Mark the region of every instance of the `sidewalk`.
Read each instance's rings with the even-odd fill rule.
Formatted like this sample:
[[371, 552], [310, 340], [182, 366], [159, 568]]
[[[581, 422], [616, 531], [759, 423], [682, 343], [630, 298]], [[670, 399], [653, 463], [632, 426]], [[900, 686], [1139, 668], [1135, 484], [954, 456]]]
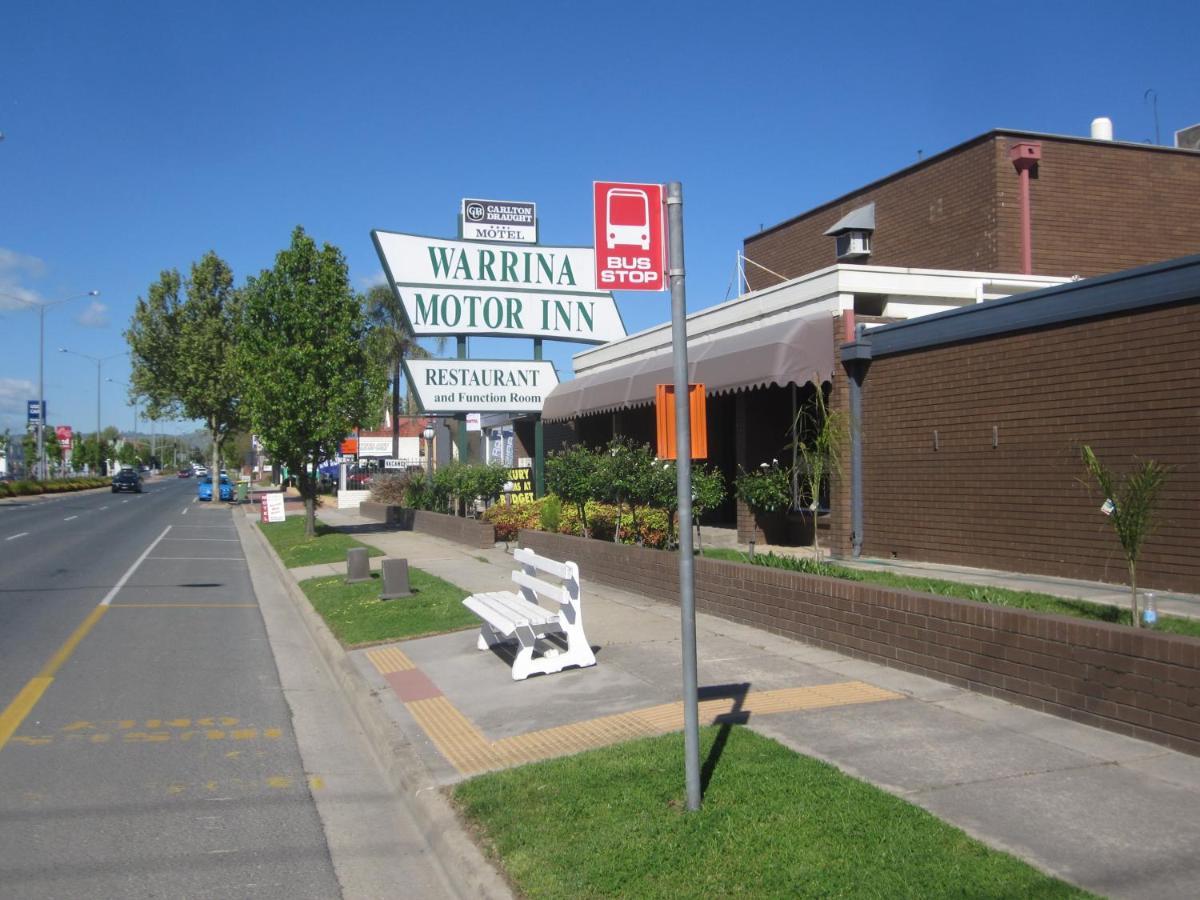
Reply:
[[[751, 728], [910, 800], [983, 841], [1089, 890], [1115, 897], [1193, 898], [1200, 878], [1200, 759], [1018, 707], [932, 680], [854, 659], [701, 614], [697, 623], [702, 724], [723, 712], [737, 711]], [[678, 609], [589, 581], [583, 571], [583, 614], [589, 640], [597, 649], [597, 666], [513, 683], [506, 659], [476, 650], [474, 630], [351, 651], [346, 655], [354, 680], [347, 689], [375, 697], [373, 713], [391, 720], [421, 771], [408, 773], [414, 783], [450, 784], [482, 771], [679, 727], [681, 670]], [[355, 531], [357, 538], [470, 591], [506, 589], [514, 563], [505, 550], [474, 550], [423, 534], [379, 531], [357, 515], [322, 509], [323, 521]], [[298, 579], [338, 569], [315, 566], [323, 571], [294, 571]]]

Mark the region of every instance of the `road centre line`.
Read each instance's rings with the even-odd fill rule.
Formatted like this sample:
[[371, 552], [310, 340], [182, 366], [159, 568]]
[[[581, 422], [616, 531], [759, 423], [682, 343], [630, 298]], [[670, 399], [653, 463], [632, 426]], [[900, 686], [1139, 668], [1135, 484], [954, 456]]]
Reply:
[[78, 515], [74, 515], [65, 518], [64, 521], [70, 521], [78, 518]]
[[24, 536], [28, 536], [29, 532], [20, 532], [22, 533], [15, 534], [7, 538], [4, 540], [9, 541], [14, 540]]
[[77, 646], [106, 612], [112, 600], [141, 564], [171, 529], [168, 525], [123, 575], [118, 582], [92, 611], [50, 659], [36, 677], [30, 680], [0, 715], [0, 750], [4, 747], [25, 718], [29, 714], [52, 683], [57, 672], [68, 659]]
[[188, 509], [186, 506], [182, 511], [181, 515], [186, 515], [188, 511]]

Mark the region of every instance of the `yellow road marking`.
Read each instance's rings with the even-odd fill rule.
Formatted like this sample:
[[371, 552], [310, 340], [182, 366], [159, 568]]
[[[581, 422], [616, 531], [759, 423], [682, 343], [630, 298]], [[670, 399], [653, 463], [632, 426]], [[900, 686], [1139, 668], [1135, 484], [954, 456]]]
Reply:
[[95, 608], [76, 629], [45, 665], [39, 674], [28, 682], [0, 715], [0, 750], [4, 747], [25, 718], [37, 703], [53, 681], [55, 674], [67, 660], [80, 642], [103, 615], [107, 607], [100, 605]]
[[43, 677], [35, 677], [27, 683], [0, 716], [0, 749], [6, 744], [17, 728], [32, 709], [52, 682], [53, 678]]
[[106, 611], [106, 606], [97, 606], [73, 633], [54, 655], [38, 675], [41, 677], [51, 679], [66, 661], [77, 646]]
[[[406, 703], [406, 707], [445, 758], [463, 775], [560, 756], [621, 742], [680, 730], [683, 726], [682, 703], [670, 703], [551, 728], [490, 742], [445, 696]], [[901, 699], [905, 696], [858, 681], [748, 693], [740, 698], [720, 698], [703, 701], [699, 706], [700, 724], [712, 724], [745, 714], [764, 715]]]

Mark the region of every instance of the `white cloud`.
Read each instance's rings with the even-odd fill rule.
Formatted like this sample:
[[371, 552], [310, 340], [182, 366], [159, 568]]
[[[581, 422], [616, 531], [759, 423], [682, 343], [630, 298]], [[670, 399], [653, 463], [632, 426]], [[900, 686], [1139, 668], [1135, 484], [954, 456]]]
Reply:
[[359, 278], [359, 282], [364, 289], [368, 290], [377, 285], [387, 284], [386, 276], [382, 270], [378, 270], [370, 275]]
[[110, 322], [107, 306], [99, 301], [92, 301], [87, 308], [75, 318], [76, 323], [86, 328], [100, 328], [107, 327]]
[[14, 251], [0, 246], [0, 310], [26, 308], [24, 304], [12, 299], [14, 297], [34, 303], [40, 299], [38, 293], [23, 286], [22, 282], [29, 278], [39, 278], [45, 273], [45, 264], [41, 259]]
[[25, 416], [27, 409], [26, 404], [28, 400], [36, 399], [36, 391], [33, 382], [26, 379], [0, 378], [0, 414]]

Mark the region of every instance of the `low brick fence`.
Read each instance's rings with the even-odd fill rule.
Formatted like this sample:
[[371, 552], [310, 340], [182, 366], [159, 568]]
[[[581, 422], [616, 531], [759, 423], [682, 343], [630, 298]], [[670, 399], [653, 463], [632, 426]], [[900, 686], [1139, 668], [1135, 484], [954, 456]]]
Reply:
[[412, 529], [418, 532], [430, 534], [476, 548], [489, 549], [495, 545], [495, 527], [491, 524], [471, 519], [422, 510], [413, 510]]
[[363, 501], [359, 506], [359, 515], [369, 520], [391, 526], [401, 530], [413, 530], [414, 510], [403, 506], [386, 504], [373, 501]]
[[[696, 558], [695, 593], [697, 610], [784, 636], [929, 677], [1069, 719], [1200, 755], [1200, 639], [1130, 628], [732, 562]], [[672, 553], [522, 529], [519, 544], [556, 559], [576, 561], [583, 581], [593, 580], [669, 603], [679, 602], [678, 557]]]

